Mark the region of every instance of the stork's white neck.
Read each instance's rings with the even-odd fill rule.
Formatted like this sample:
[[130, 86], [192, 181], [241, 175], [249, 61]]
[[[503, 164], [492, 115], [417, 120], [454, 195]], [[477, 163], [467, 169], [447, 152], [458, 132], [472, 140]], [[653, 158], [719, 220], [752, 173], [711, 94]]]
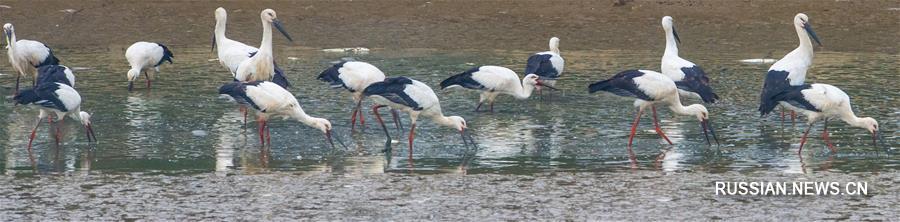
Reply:
[[264, 19], [260, 19], [262, 20], [263, 28], [263, 35], [261, 44], [258, 53], [262, 53], [271, 54], [272, 50], [272, 24]]
[[673, 28], [669, 27], [664, 27], [664, 28], [666, 35], [666, 45], [664, 55], [663, 54], [664, 57], [673, 56], [677, 57], [678, 55], [678, 51], [677, 42], [674, 36]]
[[552, 39], [549, 43], [549, 50], [559, 55], [560, 53], [560, 51], [558, 47], [559, 45], [558, 39]]
[[807, 58], [811, 61], [813, 56], [813, 46], [809, 35], [805, 29], [799, 25], [794, 25], [799, 39], [799, 45], [793, 52], [799, 53], [801, 55]]
[[852, 110], [847, 111], [849, 112], [844, 112], [840, 115], [840, 119], [847, 123], [849, 125], [862, 128], [866, 128], [867, 126], [865, 122], [864, 123], [863, 118], [860, 118], [857, 116], [855, 114]]
[[225, 38], [225, 34], [227, 21], [227, 16], [222, 16], [221, 20], [220, 18], [219, 20], [217, 16], [216, 22], [215, 31], [215, 37], [217, 40], [217, 44], [221, 44], [221, 40]]
[[531, 84], [526, 84], [526, 79], [522, 79], [521, 85], [516, 83], [513, 89], [513, 96], [518, 99], [525, 99], [529, 98], [535, 88], [535, 86]]

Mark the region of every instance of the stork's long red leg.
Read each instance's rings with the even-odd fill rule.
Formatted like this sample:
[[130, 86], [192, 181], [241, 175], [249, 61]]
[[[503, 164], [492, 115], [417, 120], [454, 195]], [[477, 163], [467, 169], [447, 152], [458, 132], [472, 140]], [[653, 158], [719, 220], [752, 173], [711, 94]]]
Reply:
[[799, 147], [798, 151], [798, 155], [800, 154], [805, 143], [807, 139], [808, 134], [811, 129], [813, 126], [813, 124], [810, 124], [807, 129], [804, 133], [801, 139], [800, 147]]
[[61, 129], [64, 125], [64, 118], [61, 118], [56, 125], [56, 145], [59, 145], [61, 140], [62, 140], [63, 135], [62, 134]]
[[785, 120], [785, 114], [786, 116], [784, 108], [782, 106], [781, 111], [781, 118], [782, 124]]
[[148, 89], [151, 88], [151, 80], [148, 72], [145, 71], [144, 73], [147, 80], [147, 87]]
[[[382, 119], [378, 111], [379, 108], [384, 107], [384, 105], [375, 105], [372, 110], [374, 115], [375, 115], [376, 119], [379, 123], [383, 129], [383, 130], [388, 141], [391, 139], [385, 124], [384, 124]], [[396, 117], [395, 115], [395, 119], [396, 121]]]
[[361, 104], [361, 100], [360, 100], [355, 107], [351, 115], [351, 130], [352, 132], [355, 128], [355, 126], [357, 115], [357, 113], [360, 112]]
[[[29, 139], [28, 146], [28, 150], [31, 151], [32, 143], [36, 135], [36, 130], [37, 130], [39, 126], [42, 121], [40, 118], [39, 118], [32, 131], [31, 132]], [[51, 118], [53, 117], [48, 117]]]
[[655, 106], [650, 106], [652, 107], [654, 124], [655, 128], [655, 131], [671, 145], [673, 144], [669, 139], [663, 132], [660, 127], [656, 111]]
[[796, 121], [795, 123], [796, 116], [796, 112], [792, 110], [790, 113], [792, 125], [795, 125]]
[[827, 126], [827, 118], [824, 122], [824, 126], [822, 135], [823, 139], [828, 147], [832, 152], [837, 152], [836, 148], [834, 146], [831, 142], [828, 134], [829, 134]]
[[633, 139], [636, 133], [636, 130], [642, 113], [642, 109], [638, 108], [638, 111], [634, 121], [633, 124], [630, 135], [629, 140], [628, 146], [630, 147], [632, 144]]
[[266, 142], [271, 145], [271, 140], [270, 129], [266, 124], [265, 130], [266, 128]]
[[415, 130], [416, 124], [412, 122], [409, 134], [409, 139], [408, 137], [409, 143], [409, 154], [410, 158], [412, 156], [413, 148], [413, 143], [415, 135]]
[[266, 124], [264, 119], [258, 119], [258, 131], [260, 139], [260, 143], [265, 146], [264, 130]]

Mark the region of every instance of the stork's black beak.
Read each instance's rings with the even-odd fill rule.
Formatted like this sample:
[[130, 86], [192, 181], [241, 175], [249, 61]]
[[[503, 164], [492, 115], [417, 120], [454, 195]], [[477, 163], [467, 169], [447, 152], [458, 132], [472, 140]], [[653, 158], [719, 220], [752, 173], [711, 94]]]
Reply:
[[216, 46], [216, 37], [214, 32], [211, 39], [211, 52], [215, 50]]
[[88, 137], [88, 142], [92, 142], [92, 138], [93, 140], [93, 142], [97, 142], [99, 140], [97, 140], [94, 132], [92, 128], [92, 124], [87, 124], [86, 126], [85, 124], [86, 134], [87, 139]]
[[293, 41], [291, 37], [285, 30], [282, 25], [280, 20], [276, 19], [273, 19], [273, 26], [280, 32], [290, 41], [292, 42]]
[[[468, 147], [469, 143], [470, 144], [474, 147], [477, 148], [477, 145], [474, 139], [471, 135], [470, 130], [468, 130], [464, 129], [460, 131], [462, 139], [463, 139], [464, 145]], [[468, 143], [467, 141], [468, 139]]]
[[704, 134], [706, 138], [708, 145], [711, 145], [711, 143], [709, 139], [709, 134], [708, 136], [707, 131], [712, 135], [717, 145], [719, 145], [719, 140], [718, 142], [717, 136], [713, 127], [712, 126], [711, 122], [707, 119], [701, 121], [701, 125], [703, 129]]
[[675, 39], [678, 44], [680, 44], [680, 39], [678, 34], [673, 24], [672, 28], [673, 34]]
[[[332, 147], [333, 148], [335, 148], [335, 145], [332, 139], [333, 130], [326, 130], [326, 131], [325, 135], [327, 140]], [[335, 136], [336, 139], [340, 145], [346, 149], [348, 148], [343, 141], [342, 141], [340, 136]]]
[[820, 46], [822, 46], [822, 44], [817, 36], [817, 35], [810, 24], [806, 22], [803, 23], [803, 28], [807, 31], [808, 35]]
[[548, 88], [554, 90], [558, 90], [557, 88], [547, 85], [543, 84], [543, 83], [540, 78], [539, 78], [536, 85], [539, 86]]
[[8, 48], [11, 43], [11, 34], [8, 30], [4, 29], [5, 41], [7, 43], [5, 47], [7, 47]]
[[129, 81], [128, 87], [128, 91], [131, 92], [133, 91], [133, 81]]

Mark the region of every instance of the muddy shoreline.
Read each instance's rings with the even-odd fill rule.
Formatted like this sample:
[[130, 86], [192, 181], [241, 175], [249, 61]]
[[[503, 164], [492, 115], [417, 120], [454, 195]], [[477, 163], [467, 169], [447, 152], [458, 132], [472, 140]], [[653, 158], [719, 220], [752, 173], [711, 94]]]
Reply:
[[560, 36], [562, 50], [660, 50], [664, 47], [660, 19], [664, 14], [673, 16], [683, 41], [682, 49], [686, 53], [709, 51], [745, 51], [778, 57], [795, 47], [797, 39], [790, 22], [795, 13], [806, 12], [825, 46], [817, 50], [828, 51], [878, 52], [897, 54], [900, 50], [896, 39], [900, 31], [900, 5], [895, 1], [866, 0], [862, 1], [815, 1], [811, 0], [765, 1], [634, 0], [618, 6], [607, 0], [576, 0], [549, 2], [533, 0], [511, 1], [402, 1], [398, 0], [312, 1], [140, 1], [136, 0], [108, 1], [93, 0], [79, 1], [49, 0], [34, 1], [19, 0], [1, 2], [0, 21], [14, 23], [19, 38], [35, 39], [59, 49], [124, 45], [141, 40], [165, 42], [174, 45], [208, 45], [214, 24], [213, 10], [221, 5], [229, 10], [229, 37], [249, 43], [259, 42], [260, 27], [259, 10], [273, 7], [297, 41], [291, 43], [277, 37], [274, 44], [319, 48], [352, 47], [385, 48], [401, 48], [545, 50], [549, 36]]
[[[631, 171], [592, 173], [556, 173], [532, 175], [499, 175], [495, 174], [461, 175], [448, 174], [432, 175], [388, 174], [336, 175], [325, 173], [280, 173], [224, 176], [212, 173], [192, 175], [115, 174], [21, 177], [0, 176], [0, 220], [224, 220], [395, 220], [402, 221], [425, 220], [449, 221], [494, 220], [691, 220], [698, 219], [781, 220], [891, 220], [900, 217], [899, 212], [888, 210], [900, 205], [900, 175], [894, 172], [851, 174], [819, 172], [812, 175], [759, 172], [748, 174], [739, 173], [665, 172], [639, 170]], [[869, 196], [714, 196], [714, 181], [866, 181], [871, 188]]]

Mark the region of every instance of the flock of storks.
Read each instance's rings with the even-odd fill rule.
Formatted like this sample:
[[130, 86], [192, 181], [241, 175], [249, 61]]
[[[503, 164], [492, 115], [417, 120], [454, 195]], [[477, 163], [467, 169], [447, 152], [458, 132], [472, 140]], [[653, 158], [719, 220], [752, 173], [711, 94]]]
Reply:
[[[263, 10], [260, 15], [263, 25], [262, 41], [259, 49], [225, 37], [227, 14], [224, 8], [215, 9], [216, 24], [212, 47], [217, 49], [218, 61], [233, 74], [233, 81], [219, 87], [219, 93], [229, 96], [240, 105], [246, 123], [247, 107], [255, 109], [258, 117], [260, 143], [272, 143], [267, 122], [270, 117], [277, 116], [294, 119], [323, 132], [332, 148], [332, 124], [326, 119], [313, 117], [305, 113], [294, 95], [287, 90], [290, 86], [287, 77], [274, 61], [272, 42], [272, 27], [281, 32], [289, 41], [293, 40], [284, 30], [273, 9]], [[665, 16], [661, 19], [666, 39], [666, 47], [662, 59], [661, 72], [646, 70], [627, 70], [588, 86], [590, 93], [602, 91], [625, 97], [634, 97], [637, 111], [627, 144], [631, 146], [642, 113], [649, 108], [653, 114], [655, 131], [670, 144], [672, 143], [660, 128], [656, 110], [657, 105], [666, 106], [676, 114], [696, 116], [710, 145], [709, 133], [719, 143], [710, 121], [708, 109], [702, 104], [683, 106], [680, 97], [694, 98], [706, 103], [715, 103], [719, 98], [711, 88], [710, 80], [700, 66], [679, 57], [677, 45], [680, 41], [671, 17]], [[798, 47], [773, 64], [766, 75], [760, 98], [759, 113], [764, 116], [780, 105], [784, 122], [784, 108], [807, 115], [809, 125], [800, 142], [800, 152], [814, 123], [821, 120], [826, 123], [822, 135], [831, 151], [836, 151], [828, 136], [827, 121], [831, 119], [842, 120], [850, 125], [867, 129], [873, 136], [873, 143], [878, 136], [878, 123], [872, 118], [858, 118], [852, 111], [848, 95], [833, 85], [805, 82], [805, 76], [813, 57], [813, 41], [821, 45], [805, 14], [799, 13], [792, 20], [800, 42]], [[438, 97], [427, 84], [407, 77], [387, 77], [382, 71], [368, 63], [357, 61], [345, 61], [333, 65], [322, 72], [317, 78], [334, 88], [342, 88], [348, 90], [355, 104], [351, 118], [351, 127], [355, 127], [357, 119], [364, 125], [362, 102], [367, 97], [374, 103], [372, 110], [386, 135], [388, 131], [378, 112], [379, 108], [388, 107], [399, 130], [404, 130], [398, 116], [400, 112], [408, 113], [411, 120], [409, 130], [409, 148], [412, 152], [416, 123], [420, 115], [459, 131], [465, 144], [475, 143], [466, 132], [467, 124], [463, 117], [443, 115]], [[81, 98], [75, 88], [74, 75], [68, 67], [61, 66], [49, 47], [39, 42], [28, 40], [17, 40], [12, 24], [6, 24], [4, 28], [10, 62], [17, 72], [15, 104], [33, 105], [40, 109], [40, 114], [29, 139], [29, 151], [37, 129], [44, 118], [55, 112], [58, 124], [62, 124], [65, 116], [81, 121], [86, 130], [89, 141], [95, 140], [89, 114], [80, 110]], [[481, 92], [476, 111], [486, 102], [493, 113], [495, 98], [501, 94], [507, 94], [519, 99], [526, 99], [536, 90], [540, 93], [544, 88], [555, 90], [556, 81], [562, 76], [565, 62], [559, 51], [559, 38], [553, 37], [549, 41], [550, 50], [534, 54], [528, 58], [524, 77], [520, 80], [515, 71], [499, 66], [480, 66], [450, 77], [440, 83], [442, 89], [459, 87]], [[142, 72], [147, 80], [147, 87], [151, 87], [151, 74], [159, 71], [158, 67], [166, 61], [172, 62], [173, 54], [166, 46], [157, 43], [136, 42], [126, 50], [126, 57], [131, 67], [127, 74], [129, 92]], [[19, 78], [33, 72], [35, 79], [32, 88], [19, 91]], [[57, 144], [61, 136], [57, 126], [56, 135]], [[47, 122], [54, 124], [51, 116]]]

